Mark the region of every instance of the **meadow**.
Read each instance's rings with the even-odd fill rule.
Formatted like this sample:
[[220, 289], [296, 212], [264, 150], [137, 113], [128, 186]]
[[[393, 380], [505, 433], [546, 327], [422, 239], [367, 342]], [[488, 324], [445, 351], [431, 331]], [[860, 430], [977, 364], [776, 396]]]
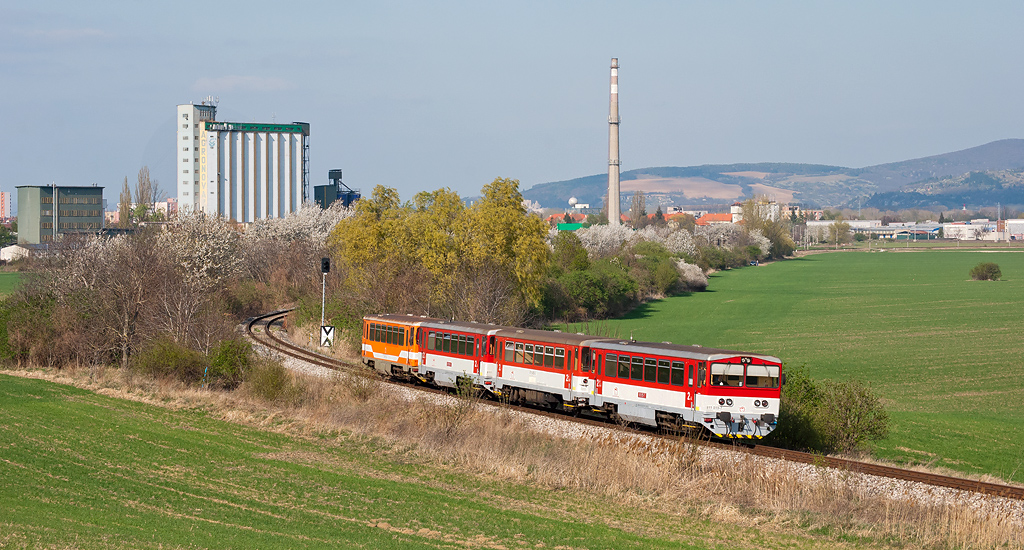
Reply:
[[0, 298], [7, 296], [14, 292], [14, 291], [20, 283], [22, 278], [22, 274], [17, 272], [0, 272]]
[[[987, 474], [1024, 484], [1024, 322], [1024, 251], [921, 250], [891, 251], [821, 253], [759, 266], [716, 273], [710, 278], [709, 291], [646, 303], [620, 320], [608, 321], [582, 329], [641, 340], [693, 344], [773, 354], [789, 365], [804, 365], [814, 379], [858, 379], [868, 382], [882, 398], [894, 421], [890, 437], [875, 446], [876, 456], [901, 463], [922, 463], [974, 474]], [[996, 282], [971, 281], [967, 272], [982, 261], [998, 263], [1004, 280]]]
[[[255, 429], [212, 418], [205, 410], [174, 410], [101, 395], [88, 391], [44, 381], [0, 375], [0, 547], [155, 548], [164, 546], [206, 548], [464, 548], [566, 547], [627, 548], [706, 548], [714, 545], [683, 543], [664, 515], [652, 513], [624, 528], [614, 525], [630, 511], [615, 504], [599, 510], [573, 496], [485, 480], [428, 464], [401, 450], [387, 449], [367, 438], [344, 438], [328, 432], [305, 438]], [[686, 529], [699, 533], [704, 522], [691, 520]]]

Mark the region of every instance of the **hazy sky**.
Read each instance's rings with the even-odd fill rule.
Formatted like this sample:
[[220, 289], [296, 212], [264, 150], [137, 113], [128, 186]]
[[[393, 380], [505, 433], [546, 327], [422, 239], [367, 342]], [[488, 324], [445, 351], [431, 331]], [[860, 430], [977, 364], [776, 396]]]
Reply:
[[310, 185], [327, 184], [327, 169], [343, 168], [346, 183], [367, 193], [377, 184], [396, 187], [405, 199], [420, 191], [447, 186], [468, 197], [497, 176], [518, 178], [523, 186], [606, 172], [609, 58], [620, 58], [621, 169], [760, 161], [823, 163], [857, 167], [953, 151], [1005, 138], [1024, 137], [1024, 2], [728, 2], [302, 2], [20, 2], [0, 1], [0, 138], [0, 189], [13, 192], [16, 185], [103, 185], [112, 209], [123, 179], [147, 164], [166, 192], [175, 190], [175, 105], [217, 95], [220, 121], [310, 122]]

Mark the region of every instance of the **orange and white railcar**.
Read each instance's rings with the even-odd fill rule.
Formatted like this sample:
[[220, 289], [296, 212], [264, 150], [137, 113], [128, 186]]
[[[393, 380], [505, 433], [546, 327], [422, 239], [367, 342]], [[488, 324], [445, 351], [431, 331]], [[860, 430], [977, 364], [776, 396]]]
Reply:
[[362, 337], [362, 357], [363, 363], [385, 375], [407, 378], [419, 377], [422, 357], [420, 346], [420, 327], [425, 323], [441, 321], [440, 319], [407, 315], [397, 315], [385, 314], [365, 316], [363, 320]]

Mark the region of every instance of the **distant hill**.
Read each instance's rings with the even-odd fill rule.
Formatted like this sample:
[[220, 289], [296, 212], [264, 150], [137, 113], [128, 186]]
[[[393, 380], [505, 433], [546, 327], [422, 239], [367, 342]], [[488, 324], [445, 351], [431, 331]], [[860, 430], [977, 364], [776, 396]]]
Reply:
[[960, 175], [941, 178], [932, 178], [904, 186], [900, 191], [879, 193], [864, 202], [863, 206], [889, 210], [914, 208], [927, 209], [957, 209], [964, 205], [972, 207], [1001, 205], [1019, 209], [1024, 208], [1024, 170], [975, 171]]
[[[916, 159], [861, 168], [789, 163], [764, 163], [642, 168], [621, 173], [621, 189], [623, 204], [628, 204], [628, 198], [638, 189], [647, 195], [649, 204], [724, 204], [755, 195], [767, 195], [782, 201], [820, 207], [861, 203], [880, 193], [880, 201], [903, 201], [911, 198], [890, 194], [901, 192], [904, 187], [924, 181], [963, 176], [972, 172], [1004, 171], [1024, 168], [1024, 139], [1007, 139], [960, 151]], [[539, 184], [523, 192], [524, 198], [536, 201], [545, 207], [563, 208], [571, 196], [596, 208], [603, 205], [607, 189], [607, 174], [599, 174], [569, 180]], [[960, 198], [971, 198], [973, 180], [957, 188]], [[987, 201], [996, 195], [988, 192], [978, 196], [978, 200]], [[963, 202], [975, 203], [974, 199]]]

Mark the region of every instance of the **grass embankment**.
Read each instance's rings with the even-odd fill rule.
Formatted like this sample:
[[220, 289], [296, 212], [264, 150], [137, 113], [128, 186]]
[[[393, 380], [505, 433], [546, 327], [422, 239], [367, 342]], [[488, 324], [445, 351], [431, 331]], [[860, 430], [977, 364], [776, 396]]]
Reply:
[[1023, 546], [1018, 526], [1000, 514], [961, 502], [930, 506], [869, 495], [842, 475], [814, 476], [787, 464], [764, 467], [748, 456], [730, 460], [704, 457], [699, 447], [683, 443], [637, 445], [617, 441], [559, 440], [533, 431], [510, 415], [471, 408], [404, 401], [364, 381], [309, 382], [300, 403], [282, 407], [258, 405], [241, 390], [231, 393], [190, 390], [171, 383], [140, 380], [110, 368], [48, 375], [151, 403], [123, 400], [52, 382], [0, 376], [0, 547], [179, 547], [565, 548], [910, 547]]
[[[806, 364], [813, 378], [856, 378], [869, 382], [882, 398], [894, 421], [891, 437], [877, 445], [877, 456], [895, 461], [938, 465], [973, 474], [989, 474], [1021, 483], [1024, 479], [1024, 372], [1024, 252], [942, 250], [933, 251], [818, 254], [762, 266], [714, 274], [708, 292], [646, 303], [624, 318], [599, 327], [604, 332], [646, 340], [693, 344], [770, 353], [793, 365]], [[997, 263], [1002, 268], [1003, 282], [970, 281], [968, 271], [981, 261]]]

